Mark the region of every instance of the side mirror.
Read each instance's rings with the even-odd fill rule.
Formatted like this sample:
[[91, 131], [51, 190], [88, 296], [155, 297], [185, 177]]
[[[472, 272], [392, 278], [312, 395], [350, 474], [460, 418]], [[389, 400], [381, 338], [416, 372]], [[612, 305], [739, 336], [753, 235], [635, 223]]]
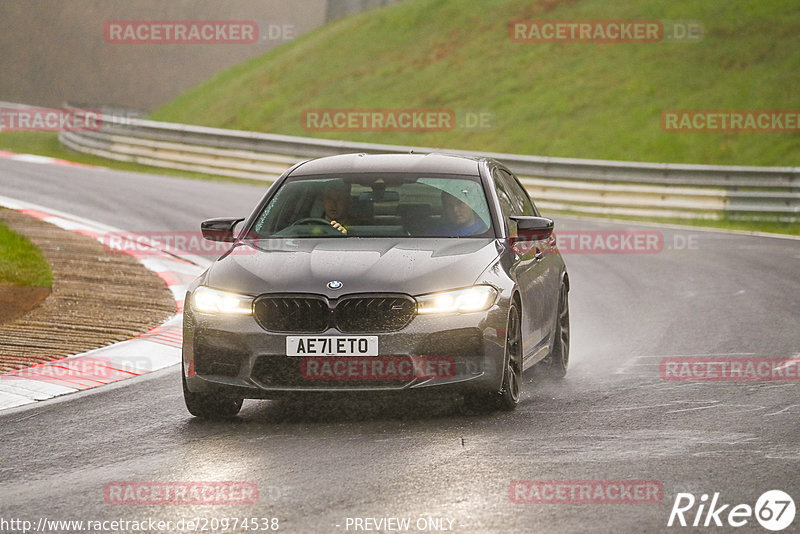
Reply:
[[554, 227], [554, 220], [545, 217], [523, 216], [512, 216], [509, 218], [517, 223], [518, 239], [535, 240], [541, 240], [549, 238], [552, 235]]
[[223, 242], [232, 242], [235, 240], [234, 229], [237, 224], [245, 219], [243, 218], [215, 218], [201, 222], [201, 231], [204, 239]]

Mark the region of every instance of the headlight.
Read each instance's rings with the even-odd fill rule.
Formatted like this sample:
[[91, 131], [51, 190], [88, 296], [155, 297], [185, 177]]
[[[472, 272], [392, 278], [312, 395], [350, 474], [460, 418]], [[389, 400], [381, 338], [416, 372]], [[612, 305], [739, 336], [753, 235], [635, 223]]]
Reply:
[[253, 298], [248, 296], [231, 293], [203, 286], [199, 286], [192, 295], [192, 308], [196, 311], [203, 313], [215, 313], [247, 315], [252, 313], [252, 308]]
[[480, 285], [465, 289], [429, 294], [416, 297], [419, 314], [450, 313], [467, 313], [487, 310], [496, 302], [497, 292], [493, 287], [486, 285]]

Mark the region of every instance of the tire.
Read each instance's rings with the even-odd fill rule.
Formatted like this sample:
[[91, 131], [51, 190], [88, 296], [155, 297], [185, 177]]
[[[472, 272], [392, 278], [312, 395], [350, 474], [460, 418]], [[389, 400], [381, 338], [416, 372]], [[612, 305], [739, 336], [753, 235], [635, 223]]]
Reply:
[[182, 371], [182, 380], [184, 400], [188, 411], [195, 417], [206, 419], [224, 419], [231, 418], [237, 415], [241, 408], [243, 403], [243, 399], [218, 394], [193, 393], [187, 389], [185, 377]]
[[548, 377], [558, 379], [562, 378], [566, 376], [569, 360], [570, 337], [568, 291], [565, 285], [562, 284], [559, 296], [558, 312], [556, 320], [556, 331], [554, 337], [553, 347], [548, 355], [541, 363], [542, 369]]
[[520, 401], [522, 380], [522, 349], [521, 316], [518, 306], [515, 302], [509, 310], [509, 317], [506, 330], [505, 354], [506, 366], [502, 385], [499, 395], [499, 406], [502, 410], [509, 411], [515, 410]]
[[521, 317], [518, 306], [515, 302], [509, 310], [509, 317], [506, 330], [505, 366], [501, 390], [492, 392], [472, 392], [464, 395], [464, 405], [469, 411], [479, 413], [486, 413], [499, 409], [506, 411], [512, 411], [518, 406], [521, 394], [522, 369]]

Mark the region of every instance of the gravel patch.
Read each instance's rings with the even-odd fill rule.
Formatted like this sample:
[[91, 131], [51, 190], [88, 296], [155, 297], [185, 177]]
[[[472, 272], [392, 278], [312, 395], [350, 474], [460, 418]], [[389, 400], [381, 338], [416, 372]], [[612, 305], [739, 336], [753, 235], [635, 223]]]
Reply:
[[161, 324], [176, 312], [174, 297], [162, 279], [129, 255], [109, 251], [97, 240], [75, 232], [67, 231], [33, 217], [11, 210], [0, 210], [0, 218], [14, 231], [24, 235], [40, 249], [50, 265], [53, 275], [52, 291], [38, 306], [18, 317], [0, 325], [0, 372], [21, 368], [83, 352], [132, 338]]

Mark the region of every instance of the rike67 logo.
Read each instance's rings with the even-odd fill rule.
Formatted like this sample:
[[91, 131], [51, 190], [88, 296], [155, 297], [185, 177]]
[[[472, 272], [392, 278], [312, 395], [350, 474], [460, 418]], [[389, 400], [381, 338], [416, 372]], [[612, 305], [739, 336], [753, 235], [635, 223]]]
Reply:
[[784, 530], [793, 523], [796, 512], [795, 504], [791, 496], [780, 490], [768, 490], [757, 499], [754, 508], [747, 504], [740, 504], [733, 506], [728, 503], [723, 503], [718, 492], [714, 493], [710, 501], [708, 494], [702, 494], [698, 500], [692, 493], [678, 493], [675, 498], [667, 526], [696, 527], [720, 527], [727, 526], [736, 528], [748, 525], [753, 517], [765, 529], [776, 532]]

